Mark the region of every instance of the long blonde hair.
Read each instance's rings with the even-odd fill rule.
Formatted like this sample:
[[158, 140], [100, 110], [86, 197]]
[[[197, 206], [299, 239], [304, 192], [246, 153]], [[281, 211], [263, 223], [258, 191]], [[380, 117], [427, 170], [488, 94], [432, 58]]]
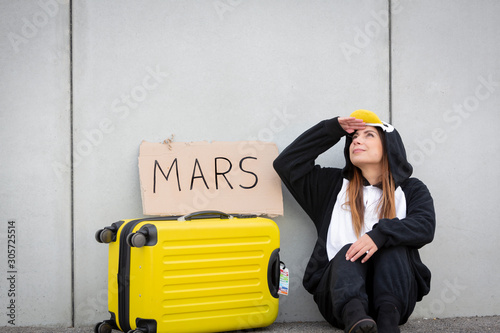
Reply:
[[[347, 192], [348, 203], [346, 203], [350, 208], [352, 219], [352, 223], [353, 229], [357, 237], [359, 238], [364, 225], [364, 214], [365, 210], [363, 196], [363, 178], [361, 170], [357, 167], [353, 165], [353, 170], [352, 177], [349, 181]], [[379, 219], [386, 218], [392, 218], [396, 217], [395, 200], [395, 184], [391, 173], [386, 151], [385, 146], [385, 136], [382, 130], [377, 128], [381, 138], [383, 147], [382, 168], [382, 180], [381, 184], [382, 188], [382, 196], [377, 208], [379, 212]]]

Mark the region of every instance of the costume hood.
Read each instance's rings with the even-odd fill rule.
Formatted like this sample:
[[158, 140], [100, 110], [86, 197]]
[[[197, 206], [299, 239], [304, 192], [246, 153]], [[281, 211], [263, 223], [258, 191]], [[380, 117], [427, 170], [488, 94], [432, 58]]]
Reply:
[[[385, 134], [385, 149], [388, 156], [389, 167], [395, 182], [396, 188], [404, 181], [411, 176], [413, 169], [411, 165], [407, 160], [406, 153], [402, 139], [396, 129], [391, 125], [380, 120], [376, 114], [367, 110], [358, 110], [349, 115], [358, 119], [363, 119], [367, 126], [373, 126], [382, 128]], [[346, 161], [346, 165], [343, 171], [344, 178], [350, 179], [352, 175], [355, 166], [351, 163], [349, 155], [349, 147], [352, 142], [352, 136], [348, 135], [345, 143], [344, 154]]]

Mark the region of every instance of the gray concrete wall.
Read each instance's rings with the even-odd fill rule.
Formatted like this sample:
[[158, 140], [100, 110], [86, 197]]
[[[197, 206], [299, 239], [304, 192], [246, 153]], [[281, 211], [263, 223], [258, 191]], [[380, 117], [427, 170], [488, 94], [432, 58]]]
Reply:
[[500, 64], [498, 60], [500, 49], [498, 42], [500, 3], [496, 1], [418, 1], [404, 2], [400, 13], [393, 15], [393, 52], [392, 57], [393, 115], [394, 123], [405, 135], [408, 154], [416, 170], [415, 175], [423, 180], [431, 190], [435, 201], [438, 223], [435, 241], [423, 250], [423, 256], [434, 274], [431, 292], [416, 309], [415, 315], [426, 317], [464, 316], [473, 314], [488, 315], [500, 313], [500, 294], [496, 286], [500, 285], [500, 270], [494, 258], [500, 247], [495, 240], [500, 231], [498, 202], [500, 198], [499, 186], [500, 149], [496, 129], [500, 119]]
[[[434, 273], [433, 290], [415, 310], [415, 317], [440, 317], [500, 314], [498, 286], [499, 268], [495, 264], [498, 199], [498, 143], [493, 126], [499, 116], [493, 110], [500, 105], [498, 86], [500, 75], [495, 56], [500, 50], [496, 42], [500, 9], [497, 2], [441, 1], [392, 1], [392, 26], [389, 30], [389, 1], [250, 1], [228, 0], [200, 1], [72, 1], [72, 61], [70, 65], [69, 4], [64, 1], [46, 0], [18, 3], [2, 0], [0, 4], [2, 38], [0, 42], [2, 154], [1, 173], [0, 233], [2, 244], [7, 243], [8, 221], [15, 218], [18, 234], [17, 325], [87, 325], [106, 318], [106, 289], [107, 247], [94, 241], [94, 231], [117, 220], [142, 216], [137, 160], [140, 141], [161, 141], [175, 134], [175, 141], [232, 141], [257, 139], [276, 142], [280, 150], [306, 129], [321, 120], [362, 108], [374, 109], [385, 120], [391, 119], [403, 136], [417, 176], [428, 185], [436, 201], [438, 228], [435, 242], [423, 249], [422, 257]], [[305, 321], [322, 320], [312, 300], [300, 283], [314, 240], [314, 228], [286, 190], [284, 192], [285, 216], [276, 218], [282, 237], [281, 256], [291, 270], [291, 295], [280, 299], [279, 321]], [[319, 158], [322, 165], [344, 165], [336, 147]], [[4, 249], [0, 275], [3, 281], [8, 277], [7, 254]], [[0, 325], [8, 326], [8, 318], [2, 317]], [[70, 72], [74, 83], [70, 90]], [[3, 302], [6, 290], [1, 288]]]
[[0, 240], [1, 244], [0, 279], [1, 325], [30, 325], [38, 324], [67, 325], [71, 322], [72, 290], [71, 173], [69, 168], [71, 131], [70, 106], [69, 8], [67, 3], [26, 2], [0, 1], [0, 156]]

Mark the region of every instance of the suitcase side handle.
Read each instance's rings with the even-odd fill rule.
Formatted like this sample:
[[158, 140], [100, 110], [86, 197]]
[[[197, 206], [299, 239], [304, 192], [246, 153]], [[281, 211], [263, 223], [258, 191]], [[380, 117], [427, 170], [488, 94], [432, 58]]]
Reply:
[[182, 221], [189, 221], [196, 217], [203, 216], [207, 217], [207, 215], [212, 215], [209, 217], [218, 217], [221, 219], [229, 219], [233, 218], [233, 216], [220, 211], [211, 210], [207, 211], [202, 211], [196, 212], [179, 217], [178, 221], [184, 222]]
[[280, 296], [278, 295], [280, 276], [280, 258], [279, 254], [280, 248], [276, 248], [271, 254], [268, 266], [268, 284], [269, 290], [271, 294], [274, 298], [278, 298]]

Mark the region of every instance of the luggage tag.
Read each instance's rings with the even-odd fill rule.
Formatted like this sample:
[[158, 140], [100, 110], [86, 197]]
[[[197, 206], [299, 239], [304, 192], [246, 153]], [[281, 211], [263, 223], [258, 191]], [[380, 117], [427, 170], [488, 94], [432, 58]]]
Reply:
[[287, 296], [288, 295], [289, 287], [289, 271], [285, 264], [282, 262], [280, 262], [280, 277], [278, 293], [279, 294]]

